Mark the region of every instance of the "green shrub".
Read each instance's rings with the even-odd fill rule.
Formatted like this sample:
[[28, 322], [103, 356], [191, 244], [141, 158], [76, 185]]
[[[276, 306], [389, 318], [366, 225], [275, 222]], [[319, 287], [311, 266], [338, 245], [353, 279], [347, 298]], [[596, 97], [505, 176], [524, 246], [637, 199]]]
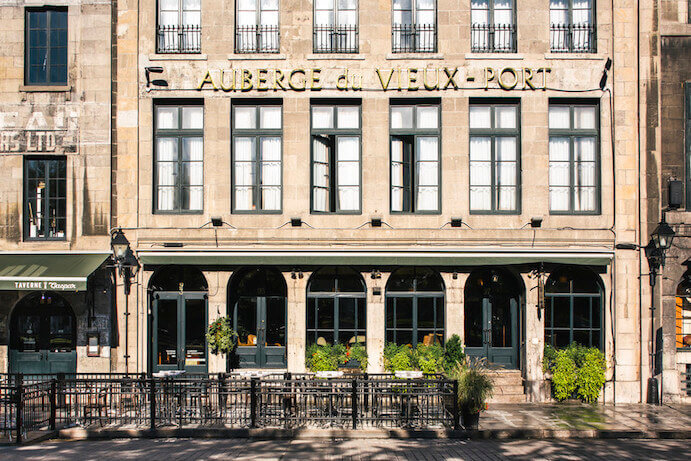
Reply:
[[403, 345], [399, 346], [394, 343], [387, 343], [385, 347], [383, 355], [384, 367], [386, 371], [393, 373], [399, 371], [413, 370], [413, 350], [407, 345]]
[[450, 374], [452, 378], [458, 380], [458, 392], [457, 397], [459, 406], [465, 413], [477, 413], [484, 409], [487, 399], [491, 397], [493, 392], [493, 384], [484, 367], [484, 359], [473, 359], [467, 358], [463, 362], [457, 363]]
[[367, 370], [368, 361], [368, 357], [367, 352], [365, 346], [358, 342], [352, 344], [346, 354], [348, 360], [352, 359], [358, 361], [360, 368], [363, 372]]
[[583, 360], [582, 365], [578, 368], [576, 384], [578, 397], [584, 401], [590, 403], [597, 401], [601, 390], [606, 380], [605, 376], [606, 366], [604, 354], [599, 350], [595, 348], [589, 348], [583, 355]]
[[344, 345], [341, 344], [320, 346], [315, 344], [313, 344], [307, 347], [305, 364], [307, 368], [313, 372], [322, 371], [337, 371], [339, 367], [347, 361], [346, 349]]
[[429, 345], [429, 346], [418, 343], [414, 351], [412, 364], [413, 368], [421, 371], [424, 373], [437, 373], [443, 371], [444, 361], [444, 350], [440, 345], [436, 344]]
[[604, 354], [598, 349], [594, 347], [589, 348], [572, 342], [568, 347], [558, 350], [548, 344], [545, 348], [543, 362], [543, 371], [552, 373], [552, 391], [555, 399], [560, 401], [573, 397], [577, 397], [586, 402], [594, 403], [598, 399], [605, 380], [606, 364]]
[[457, 334], [453, 334], [445, 344], [444, 357], [444, 368], [447, 373], [451, 373], [458, 363], [464, 363], [465, 357], [464, 346], [460, 338]]

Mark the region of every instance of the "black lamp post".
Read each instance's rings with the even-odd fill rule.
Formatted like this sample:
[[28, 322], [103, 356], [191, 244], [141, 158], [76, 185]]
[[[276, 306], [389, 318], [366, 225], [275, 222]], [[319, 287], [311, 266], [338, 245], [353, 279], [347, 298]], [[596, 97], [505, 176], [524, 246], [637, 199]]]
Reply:
[[655, 350], [654, 343], [655, 339], [654, 334], [654, 310], [655, 312], [654, 292], [657, 276], [661, 267], [665, 264], [666, 251], [671, 247], [675, 234], [674, 230], [666, 223], [664, 212], [663, 212], [661, 221], [652, 233], [650, 242], [644, 248], [646, 257], [648, 261], [650, 273], [649, 282], [651, 289], [651, 303], [650, 307], [651, 311], [650, 352], [650, 376], [648, 382], [648, 395], [647, 402], [655, 404], [662, 402], [659, 396], [658, 382], [656, 377], [654, 377], [654, 368]]
[[140, 266], [130, 247], [130, 243], [125, 236], [121, 228], [111, 231], [111, 246], [119, 274], [123, 279], [123, 285], [125, 297], [125, 361], [126, 373], [129, 373], [129, 361], [128, 334], [129, 330], [128, 326], [129, 313], [128, 302], [132, 281], [135, 278]]

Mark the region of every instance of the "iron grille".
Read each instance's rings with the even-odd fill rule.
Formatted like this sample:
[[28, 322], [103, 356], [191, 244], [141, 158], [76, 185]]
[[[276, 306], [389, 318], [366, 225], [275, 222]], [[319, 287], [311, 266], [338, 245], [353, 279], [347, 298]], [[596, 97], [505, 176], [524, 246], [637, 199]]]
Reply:
[[471, 48], [472, 52], [480, 53], [484, 52], [511, 53], [516, 52], [517, 48], [516, 43], [516, 29], [514, 24], [471, 24]]
[[406, 24], [406, 25], [397, 24], [392, 26], [392, 53], [404, 53], [408, 52], [421, 53], [432, 53], [436, 52], [437, 33], [435, 25], [431, 24], [415, 25]]
[[594, 24], [551, 24], [550, 29], [550, 51], [556, 53], [596, 53], [596, 30]]
[[358, 53], [359, 49], [359, 33], [357, 25], [334, 26], [332, 25], [315, 25], [313, 33], [313, 47], [314, 53]]
[[279, 41], [280, 34], [278, 26], [240, 26], [236, 27], [235, 40], [235, 53], [279, 53]]
[[167, 25], [158, 27], [157, 53], [164, 54], [201, 53], [201, 25]]

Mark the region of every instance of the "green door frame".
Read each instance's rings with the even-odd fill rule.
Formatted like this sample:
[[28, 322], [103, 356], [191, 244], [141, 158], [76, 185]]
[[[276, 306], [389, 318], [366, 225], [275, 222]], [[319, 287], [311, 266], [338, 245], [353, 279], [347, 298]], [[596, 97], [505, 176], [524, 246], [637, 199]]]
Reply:
[[[187, 300], [203, 300], [204, 325], [208, 325], [208, 296], [206, 292], [153, 292], [152, 314], [151, 355], [152, 372], [168, 370], [184, 370], [191, 373], [206, 373], [208, 370], [208, 362], [209, 356], [208, 347], [205, 339], [205, 365], [186, 365], [186, 319]], [[175, 300], [177, 307], [177, 333], [176, 364], [164, 365], [158, 365], [156, 358], [158, 355], [158, 339], [159, 301], [164, 301], [166, 300]], [[205, 335], [207, 329], [202, 333]]]
[[489, 363], [504, 366], [508, 368], [517, 368], [518, 343], [518, 339], [517, 335], [518, 331], [518, 299], [509, 297], [511, 321], [511, 347], [492, 347], [492, 314], [493, 312], [491, 299], [487, 297], [482, 297], [482, 347], [466, 347], [466, 352], [469, 356], [486, 358]]
[[[252, 299], [255, 301], [256, 313], [256, 325], [255, 329], [256, 337], [256, 346], [238, 346], [236, 352], [238, 359], [238, 367], [243, 368], [285, 368], [287, 364], [287, 298], [278, 296], [240, 296], [235, 302], [232, 315], [233, 321], [233, 327], [237, 332], [238, 328], [237, 322], [238, 320], [237, 310], [238, 304], [241, 299]], [[285, 346], [272, 346], [266, 345], [267, 305], [267, 299], [282, 299], [284, 303], [284, 327], [286, 331], [284, 342]]]

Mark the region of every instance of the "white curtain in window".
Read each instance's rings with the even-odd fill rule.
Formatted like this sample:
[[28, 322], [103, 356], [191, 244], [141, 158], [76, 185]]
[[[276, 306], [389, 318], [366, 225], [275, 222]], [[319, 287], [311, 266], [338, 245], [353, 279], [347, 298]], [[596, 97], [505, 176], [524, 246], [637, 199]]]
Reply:
[[470, 140], [470, 208], [474, 210], [491, 210], [491, 138], [473, 136]]
[[178, 156], [177, 150], [178, 146], [177, 138], [158, 138], [156, 141], [157, 165], [158, 199], [157, 209], [162, 211], [174, 209], [175, 190], [175, 180]]
[[330, 188], [329, 161], [330, 154], [329, 149], [329, 144], [327, 139], [319, 137], [314, 137], [313, 142], [313, 207], [315, 211], [320, 211], [325, 212], [329, 211], [329, 192]]
[[243, 137], [236, 137], [234, 140], [234, 170], [235, 192], [235, 210], [254, 210], [253, 199], [253, 187], [256, 182], [254, 176], [254, 171], [255, 147], [254, 149], [255, 138]]
[[498, 210], [515, 210], [517, 206], [517, 141], [515, 137], [496, 137], [495, 156], [497, 164], [495, 169], [496, 175], [496, 183], [498, 192], [497, 203]]
[[282, 115], [280, 106], [264, 106], [260, 108], [260, 128], [265, 129], [281, 129], [281, 121]]
[[418, 137], [417, 140], [416, 164], [417, 188], [416, 194], [417, 210], [424, 211], [438, 210], [438, 185], [439, 181], [438, 144], [438, 137]]
[[404, 177], [404, 169], [403, 165], [404, 153], [404, 142], [398, 139], [392, 139], [391, 144], [391, 153], [392, 157], [391, 168], [391, 205], [392, 211], [403, 211]]
[[495, 28], [494, 41], [494, 47], [498, 50], [508, 50], [512, 48], [512, 36], [510, 27], [513, 23], [513, 4], [512, 0], [494, 0], [494, 24]]
[[574, 129], [596, 129], [596, 118], [597, 120], [596, 107], [594, 106], [575, 106], [574, 109]]
[[183, 9], [182, 14], [182, 24], [188, 26], [197, 26], [201, 25], [201, 0], [182, 0], [182, 5]]
[[573, 24], [589, 24], [592, 22], [591, 17], [591, 4], [592, 0], [573, 0], [573, 11], [572, 9]]
[[570, 139], [565, 137], [550, 137], [549, 144], [549, 155], [550, 159], [549, 170], [550, 200], [550, 209], [553, 211], [565, 211], [569, 210], [570, 179], [569, 180], [570, 162]]
[[490, 32], [488, 27], [490, 18], [489, 11], [489, 0], [471, 0], [471, 23], [473, 27], [471, 34], [471, 49], [476, 50], [485, 50], [488, 48]]
[[261, 166], [262, 186], [262, 209], [267, 210], [280, 210], [281, 203], [281, 142], [279, 137], [266, 137], [261, 139], [261, 149], [262, 161]]
[[438, 126], [438, 106], [416, 106], [417, 118], [417, 128], [422, 129], [436, 129]]
[[416, 8], [416, 25], [425, 25], [432, 26], [436, 24], [435, 15], [436, 9], [435, 4], [435, 0], [415, 0]]
[[359, 159], [359, 137], [339, 137], [337, 140], [337, 155], [338, 200], [340, 210], [346, 211], [359, 210], [359, 205], [360, 166]]
[[517, 106], [495, 106], [495, 124], [496, 128], [505, 129], [515, 129], [517, 122]]
[[569, 23], [568, 14], [568, 4], [569, 0], [550, 0], [550, 24], [555, 25], [565, 25]]
[[549, 111], [549, 129], [570, 129], [570, 108], [567, 106], [550, 106]]
[[203, 138], [183, 138], [183, 161], [188, 165], [189, 177], [185, 178], [190, 182], [187, 184], [183, 184], [183, 186], [190, 186], [189, 191], [189, 210], [199, 210], [203, 209]]
[[182, 107], [182, 129], [196, 129], [203, 130], [203, 107], [199, 106], [193, 107]]
[[575, 188], [575, 201], [574, 206], [577, 211], [594, 211], [596, 207], [595, 199], [596, 183], [595, 139], [591, 137], [574, 138], [574, 159], [575, 163], [573, 183]]

